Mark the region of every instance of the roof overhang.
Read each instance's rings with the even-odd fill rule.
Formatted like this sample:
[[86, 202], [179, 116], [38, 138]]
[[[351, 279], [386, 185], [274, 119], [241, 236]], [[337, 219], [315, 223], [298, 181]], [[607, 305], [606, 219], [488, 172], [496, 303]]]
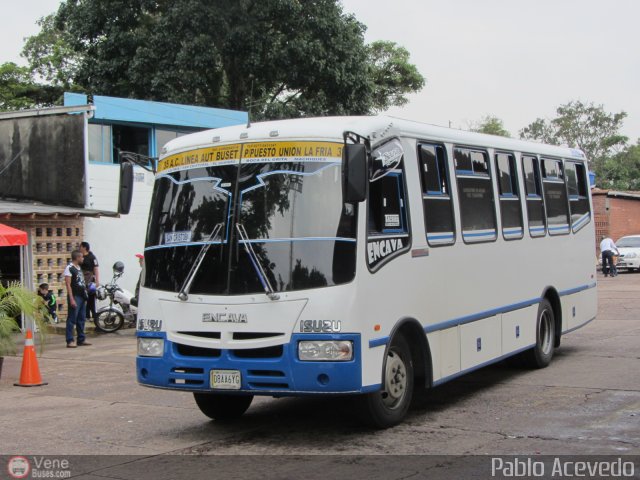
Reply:
[[0, 112], [0, 120], [16, 118], [33, 117], [49, 115], [76, 114], [95, 111], [95, 107], [92, 105], [83, 105], [79, 106], [50, 107], [39, 109], [30, 109], [15, 111]]
[[38, 203], [11, 201], [0, 200], [0, 219], [15, 218], [37, 218], [42, 217], [53, 218], [66, 217], [70, 218], [75, 217], [92, 217], [96, 218], [104, 216], [109, 217], [119, 217], [119, 213], [115, 212], [53, 205], [49, 205]]

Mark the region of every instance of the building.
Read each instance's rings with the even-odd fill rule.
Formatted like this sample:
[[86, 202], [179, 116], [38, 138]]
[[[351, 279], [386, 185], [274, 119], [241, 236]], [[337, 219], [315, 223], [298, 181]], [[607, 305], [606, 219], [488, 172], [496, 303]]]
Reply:
[[125, 262], [125, 274], [120, 283], [127, 289], [134, 290], [139, 274], [135, 253], [142, 253], [154, 178], [152, 173], [136, 166], [134, 170], [135, 185], [131, 214], [117, 215], [119, 179], [119, 151], [127, 151], [158, 158], [162, 146], [171, 139], [191, 132], [245, 123], [248, 119], [247, 112], [101, 96], [65, 93], [63, 107], [0, 113], [0, 222], [27, 232], [29, 240], [23, 263], [15, 263], [16, 253], [6, 248], [0, 254], [0, 269], [6, 272], [5, 281], [18, 276], [33, 287], [45, 281], [58, 294], [60, 310], [66, 303], [62, 273], [70, 258], [70, 253], [82, 240], [89, 241], [101, 264], [101, 282], [107, 282], [111, 275], [111, 265], [118, 260]]
[[606, 236], [610, 237], [615, 241], [624, 236], [629, 235], [636, 235], [640, 234], [640, 192], [625, 192], [610, 190], [605, 190], [596, 188], [592, 190], [594, 215], [596, 224], [596, 249], [599, 249], [599, 242], [602, 236]]

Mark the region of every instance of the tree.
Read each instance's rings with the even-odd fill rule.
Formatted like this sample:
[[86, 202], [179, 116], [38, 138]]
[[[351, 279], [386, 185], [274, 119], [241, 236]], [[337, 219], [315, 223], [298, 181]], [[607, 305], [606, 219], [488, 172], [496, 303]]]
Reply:
[[599, 177], [603, 178], [605, 161], [612, 155], [619, 151], [625, 144], [628, 138], [618, 133], [627, 114], [623, 111], [618, 113], [607, 113], [602, 105], [586, 104], [579, 101], [572, 101], [557, 108], [557, 117], [548, 121], [539, 118], [520, 131], [520, 138], [534, 140], [558, 145], [565, 144], [571, 147], [576, 147], [583, 151], [591, 162], [591, 168]]
[[503, 121], [497, 117], [490, 115], [486, 115], [477, 123], [471, 126], [470, 130], [474, 132], [501, 136], [506, 137], [510, 137], [510, 133], [504, 128]]
[[425, 83], [424, 77], [420, 74], [415, 65], [409, 63], [409, 51], [393, 42], [385, 41], [377, 41], [367, 46], [368, 62], [371, 68], [370, 76], [374, 84], [373, 93], [373, 109], [377, 111], [383, 111], [393, 106], [404, 106], [408, 101], [406, 94], [421, 90]]
[[80, 61], [79, 55], [72, 48], [66, 33], [55, 26], [55, 13], [41, 18], [37, 22], [41, 29], [39, 33], [30, 37], [26, 41], [21, 54], [28, 62], [31, 74], [39, 77], [49, 84], [65, 90], [73, 89], [73, 79]]
[[603, 181], [601, 186], [605, 188], [613, 188], [621, 190], [640, 190], [640, 138], [635, 145], [627, 146], [624, 150], [605, 160], [603, 168]]
[[25, 67], [21, 67], [12, 62], [7, 62], [0, 65], [0, 111], [11, 110], [17, 110], [29, 108], [34, 108], [53, 104], [60, 93], [56, 88], [46, 85], [36, 83], [33, 79], [29, 68]]
[[390, 42], [376, 42], [368, 46], [364, 42], [365, 27], [352, 16], [344, 13], [339, 0], [109, 0], [65, 0], [55, 15], [41, 20], [41, 32], [27, 41], [24, 53], [35, 73], [57, 85], [71, 85], [71, 79], [78, 87], [97, 94], [240, 109], [251, 109], [253, 116], [259, 118], [273, 118], [337, 114], [364, 114], [407, 103], [405, 95], [422, 89], [424, 79], [410, 62], [407, 50]]

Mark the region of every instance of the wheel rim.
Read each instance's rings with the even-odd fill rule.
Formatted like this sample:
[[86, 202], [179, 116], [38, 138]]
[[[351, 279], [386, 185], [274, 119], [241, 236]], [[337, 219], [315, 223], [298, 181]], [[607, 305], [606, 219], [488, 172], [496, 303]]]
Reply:
[[113, 312], [106, 312], [98, 316], [98, 322], [101, 328], [108, 330], [115, 328], [119, 322], [118, 315]]
[[544, 355], [548, 355], [551, 351], [552, 347], [552, 319], [551, 312], [547, 309], [542, 311], [540, 317], [539, 326], [539, 330], [540, 346], [541, 350]]
[[388, 408], [393, 409], [398, 407], [402, 402], [406, 393], [408, 380], [406, 367], [405, 363], [399, 354], [393, 350], [388, 351], [385, 374], [385, 382], [384, 389], [381, 394], [384, 405]]

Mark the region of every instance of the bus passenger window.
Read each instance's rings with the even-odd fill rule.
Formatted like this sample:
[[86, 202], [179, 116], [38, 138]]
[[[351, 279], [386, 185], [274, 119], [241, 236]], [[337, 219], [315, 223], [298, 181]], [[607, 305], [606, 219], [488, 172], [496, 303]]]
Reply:
[[586, 175], [586, 170], [584, 164], [571, 161], [565, 161], [565, 176], [569, 197], [572, 229], [575, 233], [590, 222], [590, 209], [589, 205]]
[[382, 234], [389, 233], [406, 232], [404, 200], [404, 194], [402, 186], [402, 172], [392, 171], [370, 184], [369, 233], [375, 233]]
[[406, 191], [404, 176], [403, 148], [400, 142], [394, 139], [376, 148], [372, 153], [372, 172], [369, 184], [368, 214], [367, 255], [368, 266], [374, 272], [400, 254], [409, 250], [410, 246]]
[[569, 223], [569, 217], [567, 191], [564, 179], [564, 174], [561, 160], [543, 158], [542, 162], [544, 197], [546, 207], [547, 221], [547, 227], [550, 235], [568, 234], [570, 230]]
[[527, 207], [529, 231], [531, 237], [540, 237], [546, 235], [546, 224], [544, 203], [542, 197], [542, 191], [537, 157], [528, 155], [522, 156], [522, 163], [525, 183], [526, 203]]
[[489, 157], [485, 151], [459, 147], [454, 149], [454, 153], [462, 229], [463, 240], [468, 243], [494, 241], [497, 237], [496, 218], [492, 183], [489, 166]]
[[428, 144], [419, 144], [418, 149], [423, 197], [423, 209], [427, 241], [432, 246], [453, 244], [455, 240], [455, 232], [452, 200], [450, 194], [450, 183], [448, 171], [446, 152], [442, 145]]
[[502, 230], [504, 238], [508, 240], [513, 239], [518, 239], [523, 237], [523, 225], [522, 210], [517, 179], [516, 163], [515, 156], [509, 153], [497, 153], [495, 154], [500, 200], [500, 207], [502, 222]]

